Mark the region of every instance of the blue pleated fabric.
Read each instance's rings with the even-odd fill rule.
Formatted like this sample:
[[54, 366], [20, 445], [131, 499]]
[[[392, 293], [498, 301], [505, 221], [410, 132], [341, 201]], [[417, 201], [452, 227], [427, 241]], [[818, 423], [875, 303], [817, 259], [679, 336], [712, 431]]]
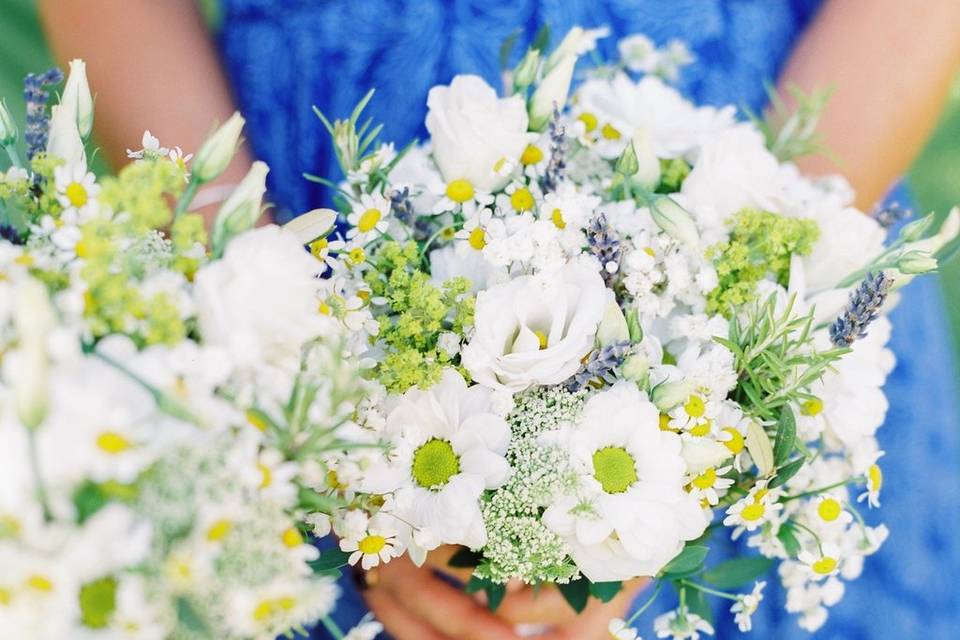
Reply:
[[[696, 102], [764, 108], [766, 83], [774, 83], [797, 39], [820, 7], [815, 0], [223, 0], [223, 22], [218, 41], [239, 105], [248, 120], [247, 133], [256, 155], [270, 164], [269, 186], [281, 219], [330, 202], [325, 188], [303, 180], [302, 173], [337, 176], [328, 135], [310, 109], [314, 104], [330, 117], [345, 117], [369, 88], [378, 90], [366, 113], [385, 125], [382, 138], [399, 144], [427, 136], [423, 126], [427, 89], [460, 73], [477, 73], [499, 87], [498, 50], [502, 41], [519, 27], [521, 31], [516, 56], [546, 23], [557, 38], [573, 25], [610, 27], [615, 35], [600, 44], [602, 52], [612, 55], [617, 37], [639, 32], [662, 44], [672, 38], [684, 39], [699, 60], [683, 72], [679, 87]], [[899, 362], [886, 387], [892, 406], [880, 436], [885, 474], [882, 517], [892, 532], [881, 552], [867, 559], [863, 578], [852, 584], [817, 637], [832, 639], [952, 638], [960, 620], [960, 589], [954, 588], [954, 576], [960, 573], [960, 510], [956, 507], [960, 498], [960, 411], [955, 393], [956, 374], [938, 283], [928, 278], [910, 286], [892, 317], [895, 324], [893, 343]], [[755, 638], [809, 638], [783, 610], [783, 595], [772, 575], [765, 604], [755, 618]], [[344, 581], [345, 594], [335, 617], [347, 628], [364, 614], [363, 603], [349, 583]], [[717, 609], [718, 638], [738, 635], [729, 615]], [[640, 629], [650, 638], [653, 609], [641, 619]], [[713, 553], [731, 553], [720, 541]], [[666, 596], [658, 609], [672, 605]]]

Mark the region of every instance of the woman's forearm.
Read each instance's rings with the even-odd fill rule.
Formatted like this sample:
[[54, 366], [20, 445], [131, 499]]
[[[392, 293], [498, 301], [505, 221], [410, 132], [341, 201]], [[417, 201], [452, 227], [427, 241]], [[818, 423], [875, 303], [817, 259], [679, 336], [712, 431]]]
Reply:
[[[793, 83], [805, 91], [831, 86], [835, 89], [819, 127], [825, 144], [840, 161], [839, 171], [851, 181], [858, 194], [858, 205], [866, 210], [873, 206], [896, 179], [906, 171], [934, 127], [951, 82], [960, 65], [960, 3], [956, 0], [830, 0], [800, 41], [781, 78], [782, 89]], [[838, 168], [831, 160], [821, 156], [804, 158], [798, 163], [812, 174], [836, 172]]]
[[[139, 148], [143, 131], [147, 128], [167, 146], [179, 145], [186, 151], [195, 151], [216, 123], [225, 121], [235, 109], [229, 88], [202, 18], [193, 0], [85, 0], [39, 0], [40, 13], [55, 54], [61, 62], [73, 58], [85, 58], [90, 82], [96, 94], [96, 135], [109, 161], [116, 165], [126, 162], [126, 148]], [[249, 155], [243, 149], [221, 180], [222, 184], [237, 183], [250, 165]]]

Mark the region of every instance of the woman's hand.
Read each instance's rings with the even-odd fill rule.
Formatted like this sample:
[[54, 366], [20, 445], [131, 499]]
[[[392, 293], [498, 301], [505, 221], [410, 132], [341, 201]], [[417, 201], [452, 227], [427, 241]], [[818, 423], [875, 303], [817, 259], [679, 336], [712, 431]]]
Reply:
[[[573, 611], [556, 588], [545, 586], [537, 590], [520, 584], [508, 584], [508, 592], [496, 613], [489, 612], [483, 594], [470, 595], [437, 576], [435, 572], [440, 572], [464, 583], [469, 579], [470, 570], [453, 568], [447, 563], [457, 548], [448, 545], [430, 553], [424, 568], [415, 567], [407, 557], [398, 558], [368, 574], [368, 588], [363, 595], [371, 610], [397, 640], [438, 640], [453, 639], [476, 640], [508, 640], [532, 636], [552, 640], [600, 640], [608, 637], [607, 629], [610, 619], [623, 616], [634, 596], [649, 581], [639, 580], [631, 583], [608, 604], [593, 600], [580, 615]], [[522, 629], [542, 631], [532, 633]]]

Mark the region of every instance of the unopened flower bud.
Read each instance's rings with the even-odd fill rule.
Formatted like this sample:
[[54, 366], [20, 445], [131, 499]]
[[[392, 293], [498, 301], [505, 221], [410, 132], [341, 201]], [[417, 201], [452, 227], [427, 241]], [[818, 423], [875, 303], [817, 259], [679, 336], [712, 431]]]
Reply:
[[5, 100], [0, 99], [0, 146], [7, 146], [13, 144], [17, 138], [18, 131], [14, 120], [6, 105]]
[[215, 256], [221, 256], [229, 239], [253, 228], [260, 215], [263, 196], [266, 190], [265, 180], [269, 169], [264, 162], [255, 161], [246, 176], [220, 208], [214, 221], [211, 237], [211, 242]]
[[699, 243], [699, 234], [695, 223], [688, 212], [671, 198], [664, 196], [656, 200], [650, 207], [652, 218], [660, 229], [682, 244], [695, 248]]
[[900, 238], [906, 242], [913, 242], [925, 237], [935, 223], [935, 215], [930, 214], [904, 225], [900, 232]]
[[531, 85], [535, 79], [540, 59], [540, 54], [538, 50], [532, 49], [528, 49], [524, 56], [515, 68], [512, 75], [514, 90], [518, 92], [522, 91]]
[[239, 142], [240, 134], [245, 122], [244, 118], [238, 113], [235, 113], [208, 138], [204, 142], [193, 158], [191, 174], [192, 178], [199, 183], [209, 182], [219, 176], [226, 169], [236, 152]]
[[566, 103], [575, 66], [577, 59], [577, 55], [567, 55], [558, 62], [543, 79], [533, 94], [530, 109], [530, 129], [534, 131], [542, 130], [552, 116], [554, 105], [562, 109]]
[[600, 347], [604, 347], [616, 342], [620, 342], [629, 340], [629, 332], [627, 322], [618, 303], [612, 299], [607, 304], [605, 310], [597, 331], [597, 341]]
[[652, 390], [651, 398], [654, 404], [663, 412], [669, 411], [688, 399], [695, 387], [689, 381], [683, 380], [674, 382], [665, 382], [658, 385]]
[[634, 180], [647, 190], [653, 190], [660, 181], [661, 173], [661, 168], [659, 159], [653, 151], [649, 136], [645, 128], [641, 128], [633, 136], [632, 145], [638, 165]]
[[938, 261], [927, 252], [918, 250], [911, 250], [903, 254], [897, 261], [897, 269], [902, 273], [909, 275], [916, 275], [931, 272], [936, 270], [938, 266]]
[[629, 177], [637, 173], [639, 165], [633, 142], [631, 141], [626, 146], [624, 150], [616, 160], [614, 168], [616, 172], [624, 176]]
[[69, 74], [61, 99], [60, 104], [73, 114], [76, 121], [78, 131], [82, 139], [86, 139], [92, 131], [94, 116], [94, 103], [88, 83], [84, 61], [76, 59], [69, 62], [70, 69]]
[[647, 378], [650, 367], [650, 362], [648, 357], [643, 353], [637, 352], [633, 352], [625, 358], [621, 368], [621, 373], [624, 378], [631, 380], [641, 385]]
[[61, 159], [69, 166], [79, 164], [86, 165], [86, 159], [83, 141], [77, 126], [76, 117], [63, 105], [52, 106], [51, 113], [47, 153], [52, 156]]

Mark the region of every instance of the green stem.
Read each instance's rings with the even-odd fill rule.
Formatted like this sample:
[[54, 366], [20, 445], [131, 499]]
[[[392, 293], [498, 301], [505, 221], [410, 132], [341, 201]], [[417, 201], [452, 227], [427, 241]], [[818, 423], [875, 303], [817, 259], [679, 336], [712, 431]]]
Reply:
[[632, 626], [636, 619], [654, 603], [662, 587], [662, 581], [658, 581], [656, 587], [648, 600], [626, 621], [626, 626]]
[[49, 500], [44, 482], [40, 471], [38, 450], [36, 440], [36, 429], [29, 429], [29, 438], [28, 440], [30, 464], [38, 499], [41, 504], [43, 516], [46, 522], [50, 522], [54, 519], [49, 504]]
[[710, 595], [736, 601], [740, 599], [740, 596], [726, 592], [713, 589], [700, 584], [684, 580], [680, 580], [681, 584], [685, 586]]
[[184, 191], [181, 195], [177, 203], [174, 214], [174, 219], [177, 218], [187, 210], [193, 200], [200, 185], [199, 181], [192, 178], [191, 179]]
[[822, 544], [819, 535], [814, 531], [810, 528], [803, 524], [795, 520], [792, 520], [792, 526], [797, 527], [804, 530], [810, 534], [814, 539], [817, 545], [819, 554], [823, 557], [823, 553]]
[[320, 620], [328, 632], [337, 640], [343, 640], [345, 634], [333, 620], [327, 616], [325, 616]]
[[815, 496], [836, 488], [862, 480], [862, 477], [855, 477], [818, 488], [800, 493], [795, 495], [787, 496], [780, 499], [780, 502], [786, 502], [806, 497]]
[[4, 149], [11, 161], [12, 165], [23, 168], [25, 167], [14, 145], [12, 144], [4, 145]]

